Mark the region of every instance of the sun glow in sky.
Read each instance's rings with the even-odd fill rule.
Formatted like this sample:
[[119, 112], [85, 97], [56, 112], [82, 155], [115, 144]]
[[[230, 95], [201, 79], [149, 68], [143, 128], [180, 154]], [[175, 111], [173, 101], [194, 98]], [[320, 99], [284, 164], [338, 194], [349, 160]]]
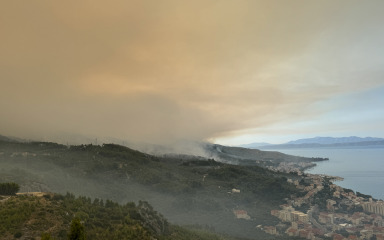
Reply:
[[327, 136], [361, 136], [384, 137], [384, 28], [383, 1], [332, 0], [318, 1], [259, 1], [255, 0], [225, 1], [210, 0], [184, 1], [127, 0], [99, 1], [38, 1], [1, 1], [0, 6], [0, 85], [0, 134], [25, 138], [54, 140], [57, 136], [69, 134], [115, 138], [156, 143], [172, 143], [181, 139], [206, 140], [233, 145], [252, 142], [280, 143], [302, 137]]

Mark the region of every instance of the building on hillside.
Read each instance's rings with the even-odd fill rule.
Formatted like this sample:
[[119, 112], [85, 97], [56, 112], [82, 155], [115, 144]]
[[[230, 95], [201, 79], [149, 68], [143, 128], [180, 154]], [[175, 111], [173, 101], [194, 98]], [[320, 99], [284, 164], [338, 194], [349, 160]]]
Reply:
[[364, 211], [377, 214], [383, 216], [384, 216], [384, 202], [382, 201], [373, 202], [369, 201], [371, 202], [366, 202], [362, 203], [362, 208], [363, 206]]
[[279, 212], [281, 211], [278, 210], [271, 210], [271, 215], [277, 217], [279, 216]]
[[298, 229], [296, 228], [291, 228], [293, 227], [289, 228], [286, 230], [286, 234], [291, 237], [296, 236], [298, 236]]
[[250, 217], [245, 210], [233, 210], [233, 212], [236, 218], [239, 219], [244, 219], [248, 220], [252, 219]]
[[277, 212], [274, 210], [271, 211], [271, 215], [276, 216], [280, 219], [285, 222], [293, 222], [297, 221], [304, 222], [304, 223], [309, 222], [309, 219], [308, 214], [298, 211], [295, 211], [294, 208], [292, 208], [284, 207], [284, 209]]
[[277, 231], [275, 226], [266, 226], [263, 228], [266, 233], [273, 235], [277, 235]]
[[332, 224], [334, 223], [334, 219], [333, 214], [330, 214], [326, 212], [320, 212], [319, 217], [319, 222], [321, 223], [328, 224]]

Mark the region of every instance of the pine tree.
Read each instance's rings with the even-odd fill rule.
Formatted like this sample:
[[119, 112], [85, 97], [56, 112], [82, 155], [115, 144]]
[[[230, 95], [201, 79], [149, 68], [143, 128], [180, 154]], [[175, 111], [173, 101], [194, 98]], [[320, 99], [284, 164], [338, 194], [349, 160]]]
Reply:
[[70, 233], [68, 235], [68, 240], [86, 240], [85, 227], [81, 224], [80, 219], [76, 218], [74, 220], [73, 218], [70, 229]]

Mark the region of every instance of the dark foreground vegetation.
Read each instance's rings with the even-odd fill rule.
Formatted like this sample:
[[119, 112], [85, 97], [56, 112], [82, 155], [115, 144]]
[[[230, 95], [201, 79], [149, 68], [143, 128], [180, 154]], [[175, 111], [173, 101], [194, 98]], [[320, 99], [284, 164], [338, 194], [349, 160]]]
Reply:
[[0, 195], [14, 195], [19, 191], [20, 187], [17, 183], [9, 182], [5, 183], [0, 183]]
[[113, 240], [136, 239], [161, 239], [166, 240], [181, 239], [199, 239], [203, 240], [216, 239], [234, 239], [225, 237], [200, 229], [188, 229], [170, 224], [146, 202], [141, 202], [137, 205], [133, 202], [122, 205], [108, 200], [104, 202], [99, 199], [92, 200], [86, 197], [76, 197], [71, 194], [62, 195], [47, 193], [42, 196], [22, 195], [13, 197], [0, 204], [0, 239], [13, 239], [17, 238], [30, 239], [63, 239], [78, 240], [89, 239], [102, 240], [109, 239]]

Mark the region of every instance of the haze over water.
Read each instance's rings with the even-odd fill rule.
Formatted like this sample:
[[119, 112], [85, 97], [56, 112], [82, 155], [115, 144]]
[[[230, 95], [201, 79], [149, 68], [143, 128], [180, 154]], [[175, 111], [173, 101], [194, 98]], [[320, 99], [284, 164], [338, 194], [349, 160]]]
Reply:
[[362, 148], [358, 149], [354, 148], [345, 148], [341, 149], [331, 148], [324, 148], [320, 149], [286, 149], [276, 150], [288, 154], [309, 157], [328, 157], [330, 161], [319, 162], [316, 167], [307, 171], [309, 173], [324, 174], [343, 177], [345, 181], [339, 181], [335, 183], [341, 186], [347, 188], [366, 194], [371, 195], [375, 198], [380, 199], [384, 199], [384, 188], [381, 186], [384, 181], [384, 148]]

